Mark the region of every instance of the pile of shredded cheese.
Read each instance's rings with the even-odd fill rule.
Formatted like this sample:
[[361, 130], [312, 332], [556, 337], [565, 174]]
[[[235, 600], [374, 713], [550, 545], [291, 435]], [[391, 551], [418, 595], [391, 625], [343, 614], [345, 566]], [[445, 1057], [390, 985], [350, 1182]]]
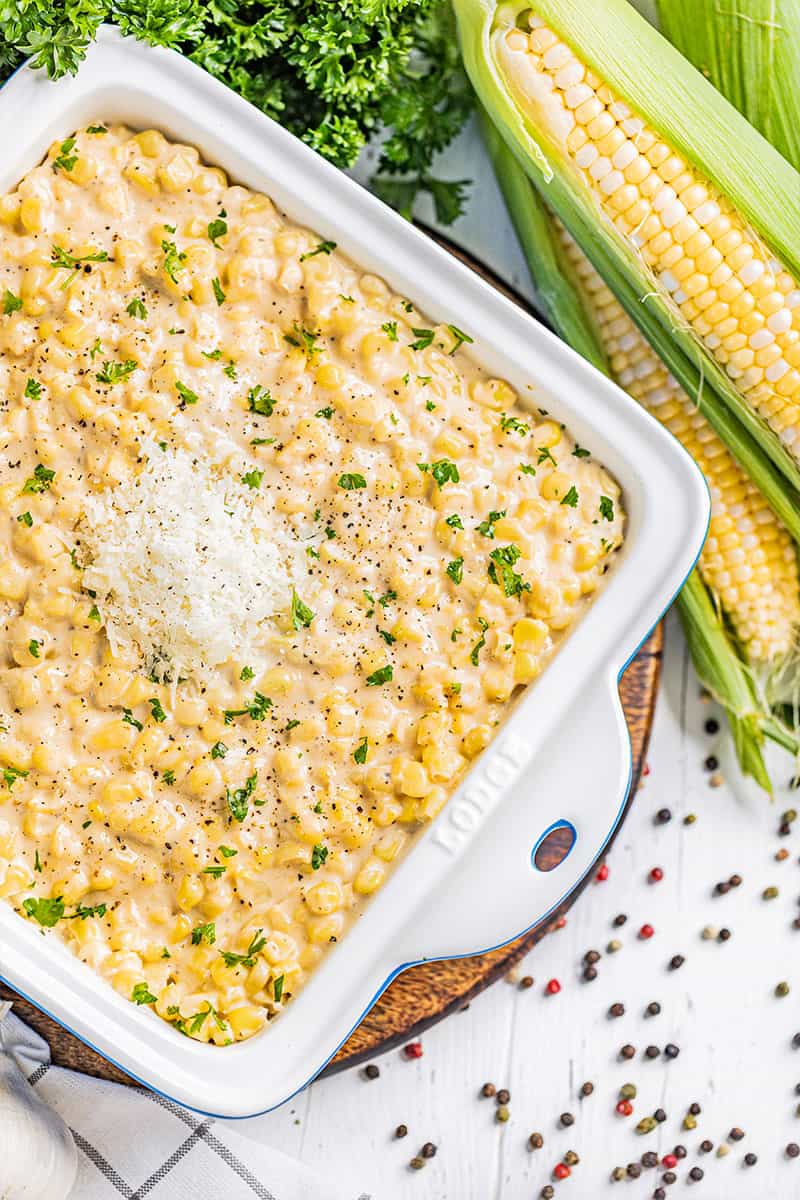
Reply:
[[305, 555], [296, 534], [270, 507], [267, 495], [240, 482], [238, 476], [184, 450], [164, 450], [149, 441], [143, 448], [144, 468], [130, 479], [88, 500], [80, 530], [79, 560], [86, 564], [83, 586], [93, 591], [113, 651], [134, 649], [155, 678], [166, 681], [182, 676], [196, 676], [225, 662], [257, 662], [265, 633], [264, 622], [290, 609], [293, 584], [306, 576]]

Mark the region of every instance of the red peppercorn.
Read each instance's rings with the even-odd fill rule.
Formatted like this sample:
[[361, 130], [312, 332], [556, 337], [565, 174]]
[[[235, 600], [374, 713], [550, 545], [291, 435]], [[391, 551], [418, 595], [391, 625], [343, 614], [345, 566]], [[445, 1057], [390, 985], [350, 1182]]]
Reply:
[[546, 985], [545, 990], [548, 995], [554, 995], [560, 992], [561, 986], [557, 979], [553, 978], [548, 981]]
[[630, 1116], [633, 1111], [633, 1106], [629, 1100], [625, 1099], [622, 1099], [616, 1103], [616, 1112], [622, 1116]]
[[553, 1173], [554, 1177], [559, 1180], [563, 1180], [569, 1177], [571, 1174], [570, 1168], [564, 1163], [558, 1163], [555, 1167]]
[[655, 931], [652, 925], [645, 923], [640, 927], [639, 934], [640, 938], [647, 940], [653, 936]]
[[601, 882], [605, 881], [609, 875], [609, 868], [607, 864], [603, 863], [598, 870], [596, 874], [596, 881]]
[[644, 766], [642, 774], [645, 777], [649, 776], [650, 772], [650, 768], [649, 763], [646, 762]]
[[408, 1044], [404, 1048], [404, 1052], [407, 1058], [412, 1059], [417, 1059], [423, 1057], [423, 1048], [421, 1042], [413, 1042]]
[[649, 873], [649, 880], [654, 883], [659, 882], [663, 879], [663, 870], [659, 867], [653, 867]]
[[554, 930], [558, 930], [563, 928], [567, 925], [567, 920], [566, 916], [562, 916], [555, 922], [554, 926]]
[[663, 1156], [662, 1161], [662, 1165], [670, 1170], [677, 1166], [678, 1160], [677, 1156], [671, 1153], [670, 1153]]

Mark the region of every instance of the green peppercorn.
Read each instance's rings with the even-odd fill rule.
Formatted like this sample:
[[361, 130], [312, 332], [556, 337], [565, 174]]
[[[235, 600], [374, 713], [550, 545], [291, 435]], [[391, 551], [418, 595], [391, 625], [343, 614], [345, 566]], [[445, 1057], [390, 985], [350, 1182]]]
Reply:
[[627, 1178], [627, 1173], [624, 1167], [615, 1167], [612, 1172], [612, 1180], [617, 1181], [621, 1181]]
[[504, 1105], [501, 1105], [496, 1108], [495, 1115], [497, 1122], [508, 1122], [510, 1115], [510, 1111], [508, 1107]]
[[653, 1117], [645, 1117], [635, 1126], [637, 1134], [646, 1134], [651, 1132], [656, 1127], [657, 1123]]
[[425, 1160], [420, 1156], [414, 1156], [410, 1161], [409, 1165], [412, 1169], [417, 1170], [423, 1169], [425, 1165]]
[[621, 1098], [631, 1100], [636, 1098], [637, 1094], [637, 1087], [631, 1083], [625, 1083], [620, 1089], [620, 1094]]
[[775, 886], [769, 886], [762, 891], [762, 898], [765, 900], [769, 900], [777, 898], [779, 894], [779, 889]]
[[607, 945], [606, 949], [608, 953], [614, 953], [618, 951], [622, 948], [622, 944], [618, 939], [612, 939]]
[[776, 997], [786, 997], [790, 992], [790, 987], [789, 983], [785, 981], [780, 981], [775, 988], [775, 993]]
[[697, 1126], [697, 1121], [695, 1117], [688, 1113], [683, 1120], [683, 1128], [687, 1130], [694, 1130]]

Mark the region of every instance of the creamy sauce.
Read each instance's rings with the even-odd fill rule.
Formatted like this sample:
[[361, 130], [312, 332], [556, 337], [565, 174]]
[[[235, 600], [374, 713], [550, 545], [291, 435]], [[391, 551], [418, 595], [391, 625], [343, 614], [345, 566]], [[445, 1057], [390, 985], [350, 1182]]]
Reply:
[[[509, 385], [478, 370], [461, 347], [471, 332], [437, 325], [318, 236], [287, 221], [266, 197], [233, 185], [192, 148], [98, 122], [61, 143], [0, 204], [0, 385], [0, 543], [0, 604], [5, 635], [0, 683], [0, 895], [119, 989], [197, 1039], [223, 1044], [254, 1034], [285, 1005], [383, 880], [418, 828], [437, 814], [473, 758], [489, 743], [512, 695], [535, 679], [596, 590], [622, 540], [624, 517], [615, 481], [546, 414], [524, 410]], [[275, 541], [280, 585], [252, 623], [230, 620], [214, 632], [237, 651], [227, 662], [203, 650], [197, 596], [149, 530], [140, 554], [160, 557], [158, 582], [100, 566], [122, 527], [126, 494], [157, 467], [162, 512], [172, 470], [184, 477], [194, 462], [197, 488], [242, 484], [258, 509], [259, 536]], [[224, 612], [230, 601], [219, 571], [243, 594], [269, 575], [218, 537], [194, 549]], [[165, 633], [184, 621], [181, 662], [136, 642], [136, 593]], [[197, 522], [189, 480], [185, 523]]]

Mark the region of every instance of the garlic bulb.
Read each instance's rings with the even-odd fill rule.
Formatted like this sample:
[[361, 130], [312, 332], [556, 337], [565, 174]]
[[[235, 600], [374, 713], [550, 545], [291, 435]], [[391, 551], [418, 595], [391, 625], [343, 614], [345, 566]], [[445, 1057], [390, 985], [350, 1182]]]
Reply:
[[17, 1066], [3, 1037], [3, 1020], [11, 1006], [0, 1004], [0, 1200], [66, 1200], [72, 1191], [77, 1173], [77, 1150], [70, 1131], [58, 1114], [41, 1100]]

